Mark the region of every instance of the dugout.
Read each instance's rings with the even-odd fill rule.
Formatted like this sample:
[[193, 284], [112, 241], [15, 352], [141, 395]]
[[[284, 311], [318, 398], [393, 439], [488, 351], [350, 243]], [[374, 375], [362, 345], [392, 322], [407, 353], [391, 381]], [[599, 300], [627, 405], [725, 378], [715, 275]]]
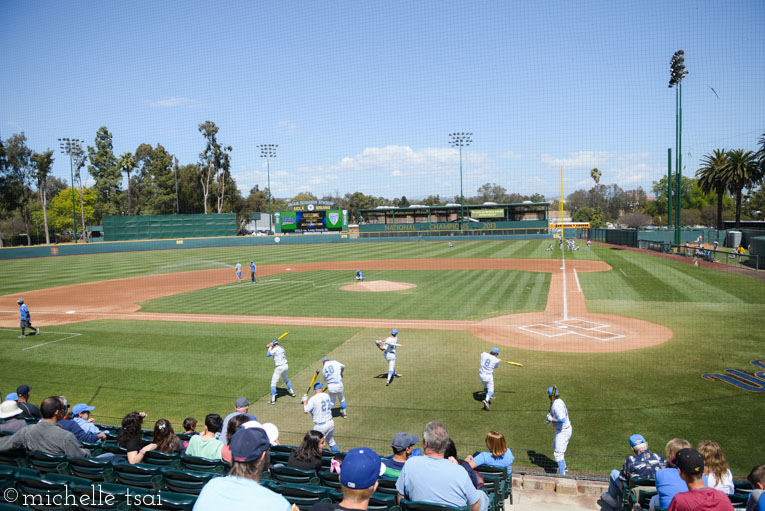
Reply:
[[359, 237], [386, 237], [472, 235], [531, 235], [548, 234], [548, 221], [549, 203], [526, 203], [466, 205], [452, 204], [441, 206], [412, 205], [407, 207], [393, 207], [383, 206], [372, 209], [360, 209]]
[[205, 237], [236, 236], [238, 232], [236, 214], [195, 214], [124, 216], [104, 216], [103, 223], [104, 241], [116, 241]]

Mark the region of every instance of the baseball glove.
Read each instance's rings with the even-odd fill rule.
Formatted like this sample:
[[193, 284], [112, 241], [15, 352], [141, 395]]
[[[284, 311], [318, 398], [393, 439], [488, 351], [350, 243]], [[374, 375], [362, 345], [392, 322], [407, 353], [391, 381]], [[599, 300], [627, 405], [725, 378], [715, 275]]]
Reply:
[[380, 346], [382, 342], [382, 340], [378, 340], [380, 339], [374, 341], [377, 346]]

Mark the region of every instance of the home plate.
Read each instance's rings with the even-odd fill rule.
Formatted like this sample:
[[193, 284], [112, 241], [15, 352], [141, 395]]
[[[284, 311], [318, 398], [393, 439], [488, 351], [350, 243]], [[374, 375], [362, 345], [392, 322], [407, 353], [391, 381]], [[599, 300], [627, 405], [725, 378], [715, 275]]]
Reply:
[[77, 312], [73, 310], [70, 311], [66, 311], [66, 314], [74, 314]]

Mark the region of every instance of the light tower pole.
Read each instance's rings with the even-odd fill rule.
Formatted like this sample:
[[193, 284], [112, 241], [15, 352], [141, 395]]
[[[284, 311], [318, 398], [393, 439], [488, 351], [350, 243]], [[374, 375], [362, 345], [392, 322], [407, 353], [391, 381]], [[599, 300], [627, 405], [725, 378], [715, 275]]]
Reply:
[[78, 151], [83, 141], [78, 139], [60, 138], [58, 140], [60, 144], [61, 152], [70, 156], [70, 161], [71, 189], [72, 191], [72, 208], [73, 234], [74, 242], [77, 243], [76, 209], [75, 202], [74, 180], [73, 171], [73, 163], [74, 153]]
[[676, 167], [675, 173], [676, 177], [675, 204], [675, 231], [674, 240], [676, 245], [680, 245], [681, 226], [682, 222], [681, 217], [681, 199], [682, 165], [681, 145], [682, 143], [682, 80], [687, 74], [684, 63], [684, 50], [679, 50], [674, 53], [670, 63], [671, 71], [671, 77], [669, 83], [670, 89], [676, 85]]
[[464, 204], [463, 179], [462, 148], [470, 145], [472, 141], [472, 133], [466, 132], [454, 132], [449, 134], [450, 140], [449, 142], [450, 146], [459, 148], [460, 164], [460, 212], [461, 216], [460, 221], [460, 231], [463, 227], [464, 217]]
[[272, 234], [272, 214], [271, 197], [270, 174], [270, 159], [277, 157], [276, 151], [279, 145], [275, 144], [262, 144], [257, 146], [261, 151], [261, 157], [266, 158], [267, 166], [268, 207], [269, 209], [269, 234]]

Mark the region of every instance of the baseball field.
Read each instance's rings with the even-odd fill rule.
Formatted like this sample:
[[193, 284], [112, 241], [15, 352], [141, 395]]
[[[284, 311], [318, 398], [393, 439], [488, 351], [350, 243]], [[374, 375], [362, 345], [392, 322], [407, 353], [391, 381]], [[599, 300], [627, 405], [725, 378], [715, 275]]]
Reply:
[[[747, 275], [701, 267], [654, 255], [597, 244], [572, 252], [546, 251], [549, 241], [480, 241], [457, 241], [451, 249], [445, 241], [357, 243], [194, 249], [0, 261], [0, 391], [5, 395], [23, 383], [31, 385], [33, 402], [53, 394], [65, 394], [70, 403], [86, 402], [96, 407], [93, 416], [100, 422], [115, 424], [130, 410], [147, 411], [147, 429], [157, 418], [168, 418], [178, 430], [184, 417], [231, 412], [236, 397], [247, 396], [258, 419], [278, 425], [284, 443], [296, 443], [312, 425], [298, 401], [324, 355], [344, 363], [348, 420], [336, 419], [336, 438], [341, 450], [367, 444], [388, 455], [390, 438], [399, 430], [420, 434], [426, 422], [437, 419], [448, 427], [462, 456], [480, 448], [488, 429], [504, 433], [520, 467], [552, 466], [552, 428], [543, 421], [550, 405], [544, 390], [556, 384], [568, 408], [574, 432], [565, 458], [570, 470], [601, 473], [620, 466], [628, 451], [627, 437], [641, 432], [658, 453], [671, 437], [720, 442], [737, 477], [765, 459], [760, 424], [765, 413], [765, 363], [751, 363], [765, 359], [765, 282]], [[267, 405], [273, 361], [265, 356], [267, 342], [288, 331], [282, 343], [287, 353], [290, 377], [299, 398], [291, 398], [281, 384], [276, 406]], [[523, 363], [523, 368], [502, 364], [495, 372], [496, 394], [489, 412], [482, 410], [478, 365], [480, 353], [497, 346], [503, 359]], [[386, 363], [373, 341], [386, 337], [394, 327], [400, 331], [397, 370], [403, 376], [385, 387]], [[41, 334], [19, 339], [17, 298], [23, 297]], [[245, 282], [236, 282], [233, 267], [238, 259], [244, 265]], [[257, 284], [249, 282], [249, 259], [258, 263]], [[354, 281], [355, 269], [365, 272], [364, 283]]]

